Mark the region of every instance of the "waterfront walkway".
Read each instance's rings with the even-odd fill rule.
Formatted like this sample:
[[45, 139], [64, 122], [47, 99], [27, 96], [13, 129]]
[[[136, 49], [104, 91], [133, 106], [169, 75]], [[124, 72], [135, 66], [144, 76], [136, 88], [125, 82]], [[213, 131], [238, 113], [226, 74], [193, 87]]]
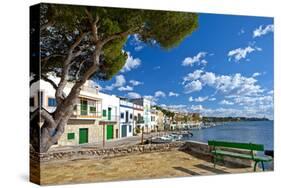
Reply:
[[59, 162], [50, 162], [41, 164], [41, 184], [63, 184], [76, 183], [95, 182], [108, 181], [131, 180], [139, 179], [162, 178], [180, 177], [187, 176], [208, 175], [223, 174], [236, 173], [253, 172], [253, 168], [239, 168], [220, 166], [213, 168], [213, 163], [207, 159], [203, 159], [181, 151], [172, 151], [168, 152], [161, 152], [137, 154], [113, 158], [109, 158], [101, 160], [87, 159], [74, 160]]

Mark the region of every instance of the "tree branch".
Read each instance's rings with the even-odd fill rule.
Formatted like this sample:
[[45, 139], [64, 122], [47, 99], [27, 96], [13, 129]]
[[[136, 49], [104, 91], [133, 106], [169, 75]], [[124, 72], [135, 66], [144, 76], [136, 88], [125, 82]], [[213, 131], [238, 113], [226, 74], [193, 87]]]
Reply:
[[99, 20], [99, 16], [97, 14], [95, 19], [96, 20], [94, 20], [92, 15], [88, 9], [86, 7], [85, 11], [89, 20], [90, 24], [91, 24], [91, 28], [93, 36], [93, 42], [96, 43], [97, 43], [98, 39], [99, 41], [98, 32], [98, 28], [97, 24]]
[[71, 62], [73, 58], [74, 56], [75, 58], [75, 54], [73, 54], [74, 49], [80, 44], [83, 39], [88, 33], [81, 33], [80, 35], [72, 45], [71, 45], [67, 55], [67, 57], [64, 62], [63, 65], [61, 79], [58, 85], [58, 87], [55, 94], [56, 99], [59, 105], [61, 103], [64, 98], [63, 95], [63, 91], [67, 83], [68, 77], [68, 73], [70, 68], [72, 64]]
[[42, 79], [47, 82], [51, 84], [54, 89], [57, 90], [58, 86], [57, 85], [54, 81], [50, 79], [45, 75], [41, 74], [41, 79]]
[[40, 114], [43, 119], [47, 122], [49, 123], [46, 123], [52, 127], [49, 128], [55, 128], [56, 124], [56, 123], [52, 115], [44, 109], [42, 109], [44, 108], [40, 109]]

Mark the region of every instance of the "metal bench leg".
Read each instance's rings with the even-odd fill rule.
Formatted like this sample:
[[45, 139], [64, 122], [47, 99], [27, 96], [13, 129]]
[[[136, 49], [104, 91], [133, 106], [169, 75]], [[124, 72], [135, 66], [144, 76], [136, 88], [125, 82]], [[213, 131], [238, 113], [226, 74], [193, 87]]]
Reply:
[[258, 161], [255, 161], [254, 168], [254, 172], [256, 172], [256, 168]]
[[261, 161], [262, 167], [263, 172], [265, 168], [264, 169], [264, 165], [263, 161]]

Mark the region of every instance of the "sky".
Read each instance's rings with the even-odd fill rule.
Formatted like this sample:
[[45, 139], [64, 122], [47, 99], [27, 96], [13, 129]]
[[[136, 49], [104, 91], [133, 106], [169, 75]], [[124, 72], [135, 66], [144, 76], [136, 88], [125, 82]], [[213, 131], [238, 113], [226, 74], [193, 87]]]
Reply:
[[148, 45], [140, 41], [137, 35], [131, 35], [128, 39], [124, 47], [124, 51], [128, 52], [128, 58], [125, 65], [121, 71], [108, 81], [99, 81], [102, 92], [130, 98], [144, 97], [150, 99], [152, 103], [160, 106], [179, 111], [188, 112], [199, 112], [206, 116], [223, 116], [266, 117], [273, 120], [273, 18], [211, 14], [199, 14], [199, 27], [191, 35], [186, 37], [181, 44], [174, 48], [167, 50], [163, 49], [158, 45]]

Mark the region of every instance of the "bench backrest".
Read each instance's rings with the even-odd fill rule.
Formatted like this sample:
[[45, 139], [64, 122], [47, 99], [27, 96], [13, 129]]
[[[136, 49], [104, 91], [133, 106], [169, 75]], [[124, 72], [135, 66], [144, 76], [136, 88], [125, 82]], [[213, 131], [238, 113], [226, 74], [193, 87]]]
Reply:
[[233, 148], [249, 150], [256, 151], [264, 151], [264, 145], [260, 144], [245, 143], [233, 142], [222, 141], [210, 140], [209, 142], [208, 140], [208, 145], [216, 147], [220, 147]]

